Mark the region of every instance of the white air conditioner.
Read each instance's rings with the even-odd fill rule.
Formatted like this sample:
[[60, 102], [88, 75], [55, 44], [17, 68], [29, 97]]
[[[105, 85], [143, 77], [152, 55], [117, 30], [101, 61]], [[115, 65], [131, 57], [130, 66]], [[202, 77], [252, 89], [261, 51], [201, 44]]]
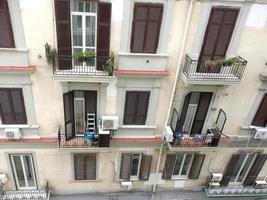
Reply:
[[132, 182], [128, 182], [130, 181], [126, 182], [121, 182], [121, 185], [124, 190], [126, 190], [130, 191], [132, 188]]
[[105, 130], [117, 130], [118, 128], [118, 124], [119, 120], [118, 116], [102, 116], [102, 129]]
[[21, 135], [21, 130], [18, 128], [7, 128], [4, 130], [4, 134], [5, 134], [7, 139], [20, 139], [22, 134]]
[[258, 180], [260, 181], [255, 181], [255, 187], [254, 185], [255, 189], [266, 189], [267, 187], [267, 182], [264, 180]]
[[267, 139], [267, 128], [255, 128], [254, 137], [254, 139], [262, 140]]
[[170, 126], [165, 126], [163, 131], [163, 135], [167, 143], [168, 142], [173, 142], [174, 138], [173, 136], [173, 132]]
[[223, 174], [221, 173], [212, 173], [210, 179], [211, 182], [220, 182], [222, 179], [223, 178]]
[[209, 182], [208, 185], [209, 183], [209, 188], [214, 189], [220, 188], [220, 186], [219, 182]]
[[5, 184], [6, 183], [8, 179], [6, 174], [0, 174], [0, 184]]

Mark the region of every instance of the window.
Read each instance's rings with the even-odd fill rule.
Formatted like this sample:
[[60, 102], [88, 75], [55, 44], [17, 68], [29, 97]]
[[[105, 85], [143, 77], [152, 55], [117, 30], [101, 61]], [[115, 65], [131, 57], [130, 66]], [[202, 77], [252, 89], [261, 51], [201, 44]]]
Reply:
[[36, 184], [36, 180], [33, 161], [32, 155], [28, 154], [24, 154], [26, 155], [10, 155], [10, 159], [13, 172], [15, 180], [16, 185], [18, 189], [35, 189], [37, 188]]
[[159, 37], [161, 24], [162, 20], [163, 6], [162, 4], [155, 4], [139, 3], [135, 3], [134, 9], [134, 13], [132, 25], [131, 48], [131, 52], [134, 53], [156, 53], [156, 49], [157, 51]]
[[253, 120], [252, 125], [257, 126], [263, 127], [267, 127], [267, 94], [265, 94], [258, 109], [256, 114]]
[[178, 177], [187, 177], [189, 172], [189, 170], [191, 166], [193, 158], [193, 154], [180, 154], [180, 153], [176, 155], [176, 158], [174, 166], [172, 176], [173, 174], [173, 178]]
[[126, 94], [126, 98], [124, 110], [124, 117], [123, 124], [126, 125], [145, 125], [146, 123], [147, 114], [149, 102], [150, 92], [148, 91], [127, 91]]
[[0, 112], [2, 124], [27, 124], [27, 120], [26, 115], [24, 102], [22, 90], [21, 88], [0, 88]]
[[95, 180], [96, 178], [96, 155], [95, 153], [92, 153], [88, 154], [74, 154], [74, 176], [75, 180]]
[[0, 22], [1, 26], [0, 33], [0, 47], [3, 48], [13, 48], [15, 47], [14, 42], [13, 33], [11, 24], [11, 20], [9, 12], [8, 1], [6, 0], [1, 0], [0, 3]]

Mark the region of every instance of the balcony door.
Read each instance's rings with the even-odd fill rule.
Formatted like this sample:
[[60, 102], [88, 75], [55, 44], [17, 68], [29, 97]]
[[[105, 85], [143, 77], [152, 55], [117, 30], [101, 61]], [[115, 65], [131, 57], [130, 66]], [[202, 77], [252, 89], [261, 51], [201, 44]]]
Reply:
[[199, 59], [199, 64], [196, 72], [213, 73], [219, 73], [221, 66], [209, 66], [203, 62], [208, 59], [213, 60], [219, 59], [225, 57], [232, 35], [235, 26], [239, 11], [239, 9], [226, 7], [213, 7], [211, 11], [204, 38]]

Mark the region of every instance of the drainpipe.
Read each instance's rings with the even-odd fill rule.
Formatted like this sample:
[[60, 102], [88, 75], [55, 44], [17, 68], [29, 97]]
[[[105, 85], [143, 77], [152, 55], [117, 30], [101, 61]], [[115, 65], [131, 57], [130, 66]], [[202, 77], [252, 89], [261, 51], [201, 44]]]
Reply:
[[[184, 55], [184, 51], [187, 38], [190, 21], [191, 18], [194, 1], [195, 0], [190, 0], [189, 6], [187, 14], [185, 26], [183, 36], [180, 52], [178, 60], [178, 64], [176, 70], [175, 78], [172, 90], [169, 106], [165, 123], [164, 127], [165, 126], [167, 126], [169, 120], [169, 116], [171, 111], [173, 100], [177, 84], [178, 77], [180, 68], [182, 61], [182, 59]], [[156, 171], [153, 185], [153, 189], [152, 192], [155, 193], [158, 177], [159, 168], [160, 162], [162, 155], [164, 141], [161, 141], [161, 143], [159, 155], [157, 163]], [[154, 193], [151, 198], [152, 200], [154, 197]]]

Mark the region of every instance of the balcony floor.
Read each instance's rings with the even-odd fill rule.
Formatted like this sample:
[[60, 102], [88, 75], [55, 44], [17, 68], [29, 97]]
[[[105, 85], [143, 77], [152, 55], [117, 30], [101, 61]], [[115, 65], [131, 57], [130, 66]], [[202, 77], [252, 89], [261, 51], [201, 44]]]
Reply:
[[73, 68], [71, 69], [66, 70], [62, 70], [56, 69], [54, 72], [55, 75], [79, 75], [96, 76], [109, 76], [108, 72], [99, 70], [97, 70], [95, 66], [73, 66]]

